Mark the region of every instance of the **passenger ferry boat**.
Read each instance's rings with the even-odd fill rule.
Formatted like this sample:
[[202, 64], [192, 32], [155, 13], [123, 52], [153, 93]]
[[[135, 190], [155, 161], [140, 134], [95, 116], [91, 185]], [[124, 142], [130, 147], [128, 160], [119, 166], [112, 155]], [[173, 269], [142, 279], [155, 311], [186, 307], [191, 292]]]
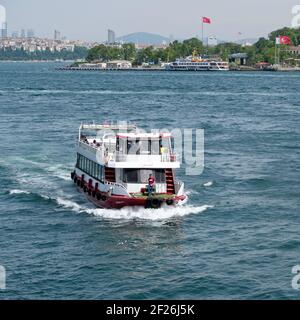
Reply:
[[[79, 137], [77, 143], [77, 161], [74, 170], [71, 174], [71, 178], [80, 190], [86, 194], [89, 200], [99, 207], [104, 208], [120, 208], [128, 206], [138, 206], [148, 208], [159, 208], [163, 205], [170, 206], [182, 205], [188, 200], [184, 192], [184, 183], [176, 180], [175, 175], [175, 169], [179, 168], [180, 164], [172, 150], [172, 136], [168, 133], [142, 133], [135, 125], [93, 124], [82, 124], [79, 129]], [[149, 189], [148, 179], [151, 173], [154, 178], [155, 184], [153, 190]]]
[[175, 71], [229, 71], [229, 63], [227, 62], [215, 59], [203, 59], [200, 57], [195, 57], [194, 55], [186, 58], [177, 59], [175, 62], [172, 62], [167, 65], [166, 66], [166, 70]]

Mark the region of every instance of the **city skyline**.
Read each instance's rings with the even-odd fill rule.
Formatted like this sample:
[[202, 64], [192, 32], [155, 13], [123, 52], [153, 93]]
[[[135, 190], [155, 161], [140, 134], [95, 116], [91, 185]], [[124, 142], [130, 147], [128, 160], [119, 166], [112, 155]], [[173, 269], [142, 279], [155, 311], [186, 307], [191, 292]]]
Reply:
[[[201, 16], [208, 16], [212, 18], [212, 24], [205, 27], [205, 36], [215, 36], [219, 39], [226, 40], [236, 40], [240, 38], [257, 38], [263, 36], [267, 36], [270, 31], [285, 26], [290, 26], [292, 18], [292, 9], [295, 4], [294, 0], [287, 0], [283, 3], [278, 0], [256, 0], [242, 4], [236, 0], [228, 0], [226, 4], [213, 0], [209, 4], [201, 1], [191, 0], [185, 2], [184, 7], [181, 2], [165, 0], [163, 4], [157, 0], [153, 0], [150, 6], [134, 0], [126, 4], [120, 0], [112, 0], [109, 4], [103, 1], [87, 0], [84, 8], [74, 5], [74, 1], [68, 0], [60, 1], [56, 0], [40, 2], [36, 0], [27, 0], [26, 2], [19, 0], [0, 0], [0, 4], [6, 8], [7, 14], [8, 31], [10, 35], [17, 30], [35, 30], [36, 36], [53, 38], [53, 30], [59, 30], [70, 39], [78, 39], [90, 41], [107, 41], [107, 30], [111, 29], [119, 36], [136, 32], [148, 32], [183, 39], [201, 35]], [[94, 10], [88, 10], [89, 4]], [[193, 10], [189, 10], [192, 6]]]

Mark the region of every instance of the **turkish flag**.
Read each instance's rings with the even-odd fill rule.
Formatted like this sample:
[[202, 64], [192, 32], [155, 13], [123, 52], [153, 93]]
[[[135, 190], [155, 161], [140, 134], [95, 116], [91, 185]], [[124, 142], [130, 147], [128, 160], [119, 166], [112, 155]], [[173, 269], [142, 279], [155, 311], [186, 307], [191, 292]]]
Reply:
[[202, 17], [203, 24], [204, 23], [211, 24], [211, 19], [207, 17]]
[[286, 36], [280, 36], [280, 44], [287, 45], [291, 45], [292, 43], [290, 37]]

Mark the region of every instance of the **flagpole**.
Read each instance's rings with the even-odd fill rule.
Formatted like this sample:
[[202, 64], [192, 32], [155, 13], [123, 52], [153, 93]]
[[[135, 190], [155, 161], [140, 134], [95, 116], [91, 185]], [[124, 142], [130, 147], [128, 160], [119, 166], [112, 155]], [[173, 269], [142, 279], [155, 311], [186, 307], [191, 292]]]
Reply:
[[276, 36], [275, 43], [275, 59], [274, 64], [278, 63], [277, 62], [277, 38]]
[[202, 18], [202, 43], [204, 47], [204, 25], [203, 16]]

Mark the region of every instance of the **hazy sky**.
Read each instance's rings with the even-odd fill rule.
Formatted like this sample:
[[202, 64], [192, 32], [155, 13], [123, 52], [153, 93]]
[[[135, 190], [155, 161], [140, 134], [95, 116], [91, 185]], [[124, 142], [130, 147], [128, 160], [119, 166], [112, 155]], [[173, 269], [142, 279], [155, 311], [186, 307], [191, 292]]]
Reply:
[[9, 33], [16, 30], [33, 28], [38, 36], [53, 36], [54, 28], [59, 30], [70, 39], [76, 39], [102, 41], [106, 39], [108, 27], [116, 31], [117, 36], [140, 31], [157, 33], [167, 36], [172, 35], [179, 38], [186, 38], [201, 34], [201, 16], [212, 17], [213, 25], [206, 25], [205, 30], [206, 35], [216, 35], [219, 39], [230, 40], [237, 40], [238, 32], [242, 32], [242, 38], [254, 38], [267, 35], [270, 31], [283, 26], [290, 26], [292, 17], [292, 7], [300, 3], [300, 0], [171, 0], [105, 0], [87, 0], [83, 1], [73, 0], [0, 0], [0, 4], [6, 6]]

